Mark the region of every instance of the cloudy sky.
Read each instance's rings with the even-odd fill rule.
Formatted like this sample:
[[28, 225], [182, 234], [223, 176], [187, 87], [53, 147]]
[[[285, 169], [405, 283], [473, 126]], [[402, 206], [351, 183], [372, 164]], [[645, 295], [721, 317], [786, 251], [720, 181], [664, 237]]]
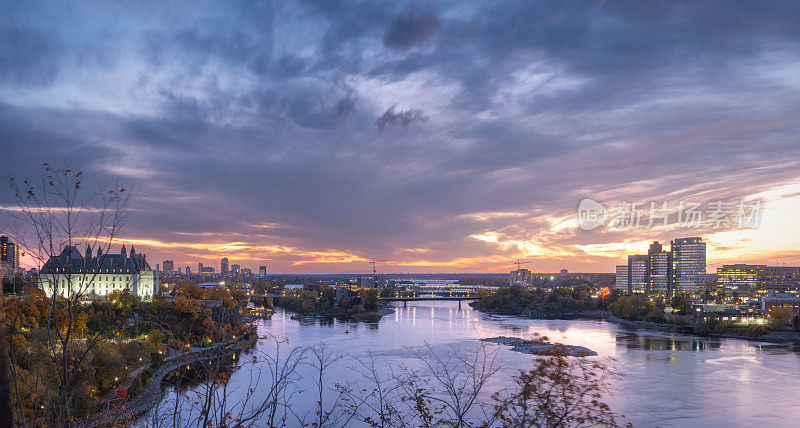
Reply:
[[[627, 253], [645, 251], [649, 241], [701, 235], [709, 242], [709, 271], [722, 262], [800, 263], [800, 37], [800, 2], [666, 1], [455, 1], [407, 3], [398, 1], [30, 2], [4, 0], [0, 20], [0, 173], [5, 176], [36, 177], [41, 162], [66, 162], [83, 170], [87, 179], [106, 183], [116, 178], [135, 187], [135, 201], [123, 238], [154, 263], [174, 258], [176, 266], [215, 264], [224, 256], [251, 269], [266, 263], [270, 272], [365, 272], [368, 258], [389, 259], [380, 270], [394, 272], [509, 271], [513, 258], [522, 257], [534, 271], [612, 271]], [[676, 210], [681, 202], [712, 203], [716, 200], [733, 203], [729, 227], [646, 224], [651, 202]], [[588, 197], [609, 208], [609, 223], [590, 232], [577, 227], [578, 203]], [[612, 226], [616, 206], [636, 201], [645, 209], [640, 227]], [[759, 228], [739, 227], [734, 220], [737, 203], [761, 204]], [[0, 208], [9, 212], [15, 205], [10, 191], [2, 191]]]

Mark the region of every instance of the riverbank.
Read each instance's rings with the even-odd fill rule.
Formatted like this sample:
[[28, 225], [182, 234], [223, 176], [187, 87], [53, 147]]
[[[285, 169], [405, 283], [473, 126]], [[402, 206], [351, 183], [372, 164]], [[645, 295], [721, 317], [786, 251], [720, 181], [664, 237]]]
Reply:
[[710, 333], [702, 334], [697, 332], [693, 326], [681, 326], [672, 324], [658, 323], [643, 321], [637, 321], [625, 320], [608, 313], [605, 317], [606, 320], [626, 327], [675, 332], [706, 338], [726, 338], [773, 343], [791, 343], [800, 344], [800, 332], [783, 332], [773, 331], [763, 335], [753, 336], [742, 334], [720, 333]]
[[251, 338], [232, 343], [224, 344], [218, 347], [209, 348], [176, 357], [157, 368], [142, 391], [132, 399], [125, 402], [119, 407], [107, 409], [90, 415], [87, 419], [76, 421], [75, 425], [83, 427], [110, 426], [123, 426], [135, 420], [153, 408], [161, 401], [163, 393], [162, 384], [165, 377], [182, 366], [195, 364], [217, 358], [227, 358], [249, 346], [255, 342], [255, 338]]
[[475, 309], [480, 312], [493, 315], [514, 316], [532, 319], [548, 319], [553, 320], [560, 319], [564, 320], [575, 319], [604, 319], [607, 311], [599, 310], [568, 311], [553, 313], [548, 313], [536, 310], [530, 310], [526, 312], [520, 313], [508, 310], [488, 310], [482, 309], [478, 306], [478, 302], [469, 302], [468, 304]]

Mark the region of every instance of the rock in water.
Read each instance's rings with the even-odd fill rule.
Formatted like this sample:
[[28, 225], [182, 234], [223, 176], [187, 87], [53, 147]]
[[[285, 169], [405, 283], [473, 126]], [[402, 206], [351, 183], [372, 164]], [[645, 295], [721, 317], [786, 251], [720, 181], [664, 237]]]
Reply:
[[592, 356], [597, 356], [596, 352], [582, 346], [570, 345], [558, 345], [543, 341], [535, 340], [527, 340], [511, 337], [500, 336], [498, 337], [481, 339], [482, 341], [509, 346], [512, 346], [512, 351], [535, 355], [551, 355], [563, 350], [569, 356], [577, 357]]

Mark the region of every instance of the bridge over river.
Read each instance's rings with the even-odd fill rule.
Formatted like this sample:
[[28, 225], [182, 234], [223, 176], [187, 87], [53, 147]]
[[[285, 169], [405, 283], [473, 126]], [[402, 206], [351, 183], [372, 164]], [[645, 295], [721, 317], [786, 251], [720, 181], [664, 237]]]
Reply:
[[459, 309], [461, 308], [461, 302], [464, 301], [480, 300], [481, 296], [410, 296], [406, 297], [398, 296], [392, 297], [379, 297], [378, 300], [387, 302], [392, 301], [402, 301], [406, 308], [408, 301], [458, 301]]

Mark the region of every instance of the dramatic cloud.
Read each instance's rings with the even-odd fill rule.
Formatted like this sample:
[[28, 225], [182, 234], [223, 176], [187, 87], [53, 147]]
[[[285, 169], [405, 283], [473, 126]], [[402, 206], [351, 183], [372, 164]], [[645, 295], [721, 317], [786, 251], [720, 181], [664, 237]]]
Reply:
[[386, 46], [394, 49], [405, 50], [429, 40], [440, 25], [438, 17], [433, 12], [420, 12], [416, 10], [416, 7], [412, 6], [405, 12], [400, 14], [392, 23], [383, 40]]
[[[702, 234], [710, 243], [710, 265], [737, 261], [800, 264], [800, 230], [792, 221], [800, 205], [800, 84], [798, 2], [603, 2], [479, 1], [421, 4], [350, 0], [342, 1], [236, 2], [213, 4], [179, 1], [135, 6], [118, 2], [5, 2], [0, 27], [0, 175], [31, 178], [41, 163], [67, 161], [83, 170], [88, 183], [119, 180], [134, 185], [136, 198], [124, 235], [152, 260], [174, 259], [178, 266], [215, 263], [224, 255], [252, 268], [265, 263], [271, 272], [360, 272], [372, 270], [365, 261], [374, 257], [393, 261], [381, 268], [393, 271], [506, 271], [517, 256], [533, 260], [534, 270], [612, 271], [628, 251], [645, 251], [648, 241]], [[575, 221], [578, 202], [589, 197], [613, 208], [621, 202], [662, 203], [763, 200], [762, 227], [754, 230], [673, 227], [581, 230]], [[3, 213], [15, 210], [11, 193], [0, 192], [0, 234], [14, 226]]]

